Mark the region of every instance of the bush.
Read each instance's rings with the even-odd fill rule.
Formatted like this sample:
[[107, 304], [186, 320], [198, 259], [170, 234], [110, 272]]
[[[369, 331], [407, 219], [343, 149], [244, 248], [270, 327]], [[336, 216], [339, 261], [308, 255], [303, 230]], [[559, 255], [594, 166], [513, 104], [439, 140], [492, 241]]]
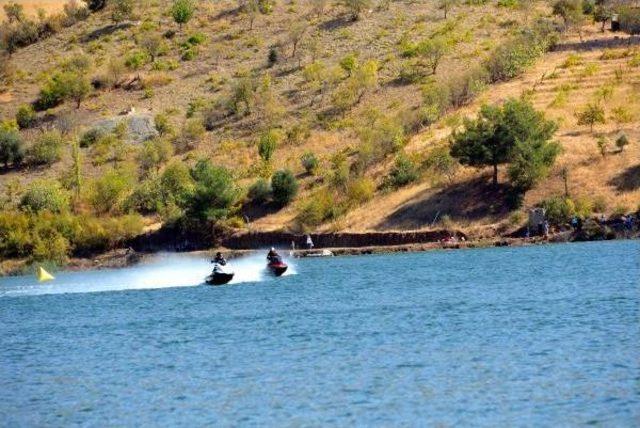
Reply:
[[191, 175], [195, 183], [194, 191], [190, 196], [187, 202], [188, 215], [200, 220], [206, 220], [217, 221], [225, 219], [228, 215], [231, 208], [237, 200], [239, 193], [232, 176], [230, 172], [225, 168], [212, 165], [210, 161], [205, 159], [200, 159], [191, 171]]
[[4, 129], [0, 127], [0, 162], [4, 164], [5, 168], [10, 164], [16, 165], [22, 162], [24, 155], [23, 143], [19, 133], [15, 130], [11, 129]]
[[374, 195], [375, 190], [375, 186], [374, 182], [370, 179], [365, 177], [361, 177], [348, 183], [347, 188], [347, 197], [349, 202], [353, 205], [359, 205], [364, 203], [372, 199]]
[[274, 129], [271, 129], [261, 135], [258, 144], [258, 151], [259, 155], [264, 161], [268, 162], [271, 160], [277, 146], [281, 139], [281, 133]]
[[125, 66], [132, 70], [137, 70], [146, 64], [148, 58], [146, 53], [141, 51], [135, 51], [126, 57], [124, 62]]
[[168, 118], [165, 114], [157, 113], [154, 118], [155, 128], [161, 136], [171, 134], [173, 133], [173, 129]]
[[125, 210], [134, 210], [140, 213], [145, 214], [155, 213], [160, 211], [164, 202], [162, 196], [160, 181], [156, 178], [150, 178], [139, 183], [128, 197], [124, 204]]
[[202, 139], [206, 131], [202, 122], [199, 118], [192, 118], [187, 120], [183, 126], [180, 136], [175, 140], [176, 150], [179, 154], [180, 153], [195, 149]]
[[263, 203], [267, 201], [271, 195], [271, 187], [269, 182], [261, 178], [254, 182], [249, 189], [248, 194], [249, 199], [255, 203]]
[[629, 144], [629, 142], [628, 137], [623, 133], [621, 133], [617, 138], [615, 142], [616, 146], [621, 152], [625, 149], [623, 148]]
[[161, 165], [167, 161], [173, 154], [173, 148], [169, 142], [165, 139], [158, 138], [153, 140], [145, 141], [142, 147], [138, 153], [138, 164], [145, 175], [150, 171], [154, 170], [157, 171]]
[[180, 25], [179, 26], [181, 30], [182, 25], [188, 23], [194, 14], [196, 5], [192, 0], [175, 0], [170, 12], [175, 22]]
[[314, 174], [317, 169], [319, 165], [319, 161], [313, 153], [307, 150], [301, 157], [301, 163], [303, 167], [308, 174]]
[[399, 155], [396, 159], [394, 166], [386, 178], [384, 183], [385, 187], [396, 188], [402, 187], [415, 181], [418, 179], [418, 172], [415, 163], [407, 157], [403, 155]]
[[85, 148], [89, 147], [95, 144], [105, 135], [105, 131], [99, 128], [91, 128], [83, 133], [79, 139], [79, 143], [80, 147]]
[[541, 202], [540, 206], [546, 210], [546, 217], [551, 224], [560, 225], [567, 223], [571, 217], [575, 214], [575, 205], [571, 199], [557, 196]]
[[46, 210], [55, 213], [59, 213], [67, 210], [69, 206], [69, 195], [61, 187], [57, 181], [51, 181], [39, 180], [31, 183], [21, 199], [20, 204], [21, 209], [33, 212], [37, 212]]
[[112, 169], [90, 183], [89, 202], [97, 213], [116, 213], [121, 211], [124, 202], [133, 187], [135, 181], [131, 173], [127, 171], [121, 171]]
[[298, 184], [296, 179], [292, 173], [288, 170], [279, 170], [271, 177], [271, 184], [274, 202], [282, 206], [286, 205], [292, 201], [296, 195], [298, 190]]
[[48, 131], [38, 136], [32, 147], [28, 151], [29, 162], [32, 164], [37, 165], [43, 164], [50, 165], [60, 160], [61, 158], [64, 141], [60, 131]]
[[298, 222], [304, 226], [316, 226], [322, 224], [322, 223], [336, 218], [342, 214], [342, 209], [336, 201], [332, 193], [325, 189], [324, 188], [310, 197], [299, 213], [296, 218]]
[[31, 105], [25, 104], [19, 107], [16, 116], [16, 121], [19, 127], [22, 129], [30, 128], [36, 121], [36, 115], [35, 111]]
[[192, 35], [187, 39], [187, 43], [191, 44], [192, 45], [199, 45], [205, 42], [206, 40], [206, 36], [202, 33], [196, 33]]

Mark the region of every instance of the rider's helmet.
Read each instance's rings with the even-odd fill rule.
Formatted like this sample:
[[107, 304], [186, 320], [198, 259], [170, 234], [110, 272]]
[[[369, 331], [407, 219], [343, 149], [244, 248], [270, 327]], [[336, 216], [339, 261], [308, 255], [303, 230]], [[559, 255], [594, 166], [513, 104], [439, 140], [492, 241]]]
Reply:
[[274, 252], [276, 250], [274, 249], [276, 248], [272, 247], [271, 246], [270, 251]]
[[222, 257], [222, 256], [221, 252], [217, 252], [216, 255], [216, 257]]

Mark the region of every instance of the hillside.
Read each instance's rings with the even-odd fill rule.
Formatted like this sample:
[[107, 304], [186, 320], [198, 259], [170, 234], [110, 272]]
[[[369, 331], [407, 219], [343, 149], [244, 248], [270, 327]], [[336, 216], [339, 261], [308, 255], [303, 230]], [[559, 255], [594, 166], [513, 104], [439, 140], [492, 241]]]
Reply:
[[[130, 198], [155, 184], [169, 165], [184, 164], [192, 168], [202, 157], [230, 170], [241, 192], [226, 220], [227, 226], [243, 228], [248, 219], [253, 230], [407, 230], [454, 225], [477, 236], [508, 232], [523, 224], [525, 210], [564, 193], [563, 170], [568, 172], [567, 182], [572, 199], [589, 206], [588, 212], [632, 212], [640, 201], [640, 50], [621, 33], [601, 32], [599, 25], [584, 24], [580, 38], [572, 31], [561, 33], [554, 49], [540, 57], [544, 49], [524, 59], [512, 76], [486, 77], [482, 74], [498, 53], [526, 40], [529, 29], [560, 27], [547, 2], [487, 1], [456, 3], [445, 11], [439, 1], [371, 1], [356, 20], [345, 6], [317, 0], [264, 2], [272, 9], [264, 11], [239, 8], [238, 1], [199, 2], [192, 19], [180, 27], [171, 16], [172, 1], [133, 2], [133, 12], [113, 23], [113, 4], [5, 57], [9, 67], [0, 94], [0, 119], [11, 121], [22, 106], [36, 102], [43, 87], [51, 86], [52, 77], [81, 63], [80, 77], [91, 79], [93, 88], [77, 103], [69, 99], [41, 109], [33, 125], [19, 131], [27, 152], [44, 130], [59, 129], [65, 144], [59, 159], [42, 165], [27, 162], [1, 172], [0, 185], [8, 209], [17, 204], [34, 179], [59, 179], [74, 194], [73, 209], [85, 215], [120, 216], [138, 206]], [[505, 190], [490, 186], [488, 171], [460, 165], [447, 154], [451, 131], [461, 129], [463, 117], [475, 117], [482, 103], [496, 104], [522, 96], [560, 126], [554, 137], [563, 149], [547, 176], [526, 193], [521, 207], [515, 210], [505, 203]], [[137, 118], [152, 128], [154, 120], [166, 123], [152, 145], [137, 141], [131, 129], [107, 142], [80, 148], [74, 157], [73, 143], [97, 127]], [[252, 184], [280, 169], [291, 169], [300, 187], [296, 198], [285, 206], [245, 196]], [[94, 204], [102, 176], [128, 173], [127, 184], [101, 209]], [[166, 201], [141, 210], [147, 227], [156, 228], [180, 214]], [[606, 118], [592, 131], [578, 123], [575, 113], [591, 103], [603, 107]], [[389, 177], [398, 160], [407, 159], [416, 170], [411, 182], [389, 186]], [[447, 105], [435, 111], [429, 102], [443, 86], [449, 91]], [[308, 174], [299, 159], [311, 153], [319, 162]], [[82, 175], [83, 189], [68, 187], [71, 169]], [[623, 132], [630, 142], [620, 153], [613, 142]], [[266, 158], [259, 155], [260, 141], [276, 146]], [[603, 156], [595, 142], [601, 138], [608, 140]], [[500, 167], [500, 182], [507, 182], [505, 167]], [[112, 143], [122, 137], [123, 145]]]

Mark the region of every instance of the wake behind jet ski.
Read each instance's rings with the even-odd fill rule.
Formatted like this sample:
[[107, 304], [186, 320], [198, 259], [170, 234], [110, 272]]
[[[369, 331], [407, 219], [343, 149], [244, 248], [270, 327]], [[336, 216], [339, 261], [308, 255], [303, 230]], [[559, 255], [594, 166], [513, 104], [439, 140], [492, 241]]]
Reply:
[[272, 247], [267, 255], [267, 259], [268, 263], [267, 266], [267, 270], [275, 276], [278, 277], [285, 273], [288, 268], [288, 266], [283, 260], [281, 256], [277, 253], [273, 247]]
[[205, 282], [210, 285], [222, 285], [227, 283], [231, 281], [234, 277], [234, 273], [232, 269], [228, 266], [226, 261], [220, 252], [217, 252], [215, 258], [210, 262], [214, 263], [214, 267], [212, 273], [205, 278]]

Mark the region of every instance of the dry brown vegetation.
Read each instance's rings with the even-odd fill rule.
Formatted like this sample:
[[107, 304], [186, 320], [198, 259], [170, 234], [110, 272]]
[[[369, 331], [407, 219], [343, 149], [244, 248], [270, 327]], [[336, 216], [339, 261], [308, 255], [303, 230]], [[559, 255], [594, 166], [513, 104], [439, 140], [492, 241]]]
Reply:
[[[194, 120], [203, 120], [208, 129], [175, 151], [175, 157], [191, 165], [202, 156], [231, 169], [239, 183], [246, 188], [259, 177], [281, 168], [290, 168], [299, 179], [302, 187], [295, 202], [282, 210], [246, 211], [254, 228], [268, 230], [297, 227], [296, 218], [307, 201], [328, 185], [337, 153], [344, 153], [350, 160], [362, 147], [366, 129], [390, 120], [407, 130], [408, 142], [403, 151], [421, 163], [433, 148], [446, 145], [452, 129], [460, 125], [462, 116], [473, 115], [482, 102], [499, 103], [509, 97], [525, 96], [561, 125], [556, 137], [565, 149], [549, 177], [526, 195], [524, 209], [565, 190], [558, 169], [568, 167], [571, 195], [605, 199], [608, 212], [619, 206], [636, 209], [640, 199], [636, 176], [640, 159], [640, 65], [640, 50], [593, 28], [583, 34], [584, 42], [566, 36], [556, 51], [548, 54], [522, 77], [486, 88], [477, 100], [428, 126], [420, 120], [425, 82], [445, 81], [465, 73], [490, 55], [495, 47], [540, 16], [549, 15], [547, 2], [524, 2], [517, 8], [497, 7], [495, 0], [479, 6], [459, 5], [448, 11], [447, 20], [433, 1], [392, 1], [387, 10], [372, 9], [353, 22], [345, 8], [328, 2], [321, 14], [313, 10], [314, 1], [277, 1], [272, 14], [258, 14], [250, 29], [249, 15], [238, 9], [238, 1], [202, 2], [190, 23], [179, 29], [168, 14], [170, 1], [145, 0], [136, 4], [136, 19], [114, 26], [106, 10], [12, 54], [13, 77], [0, 94], [0, 118], [11, 119], [21, 105], [35, 101], [43, 84], [69, 58], [82, 54], [91, 58], [91, 77], [102, 85], [77, 107], [70, 101], [47, 110], [41, 128], [66, 126], [79, 135], [101, 120], [130, 110], [165, 115], [178, 134]], [[335, 220], [325, 222], [319, 229], [357, 230], [427, 228], [439, 222], [453, 222], [482, 234], [505, 227], [511, 217], [501, 197], [485, 185], [484, 172], [462, 167], [450, 175], [423, 170], [418, 183], [392, 191], [380, 187], [395, 161], [389, 154], [367, 167], [363, 175], [375, 185], [374, 199], [363, 198]], [[407, 45], [442, 33], [454, 44], [438, 65], [435, 77], [428, 72], [416, 81], [406, 77], [415, 61], [403, 54]], [[0, 176], [0, 188], [19, 181], [18, 188], [37, 178], [63, 176], [73, 162], [67, 151], [61, 161], [49, 167], [6, 172]], [[377, 78], [365, 87], [358, 87], [353, 100], [341, 105], [353, 71], [339, 65], [351, 54], [361, 67], [375, 60]], [[577, 123], [575, 112], [591, 102], [599, 102], [606, 111], [606, 124], [595, 125], [596, 136]], [[261, 134], [273, 128], [283, 135], [269, 166], [260, 161], [256, 144]], [[93, 163], [92, 152], [83, 148], [83, 172], [88, 178], [101, 176], [111, 165]], [[236, 115], [227, 108], [239, 84], [251, 86], [251, 106], [239, 102]], [[321, 160], [315, 176], [305, 174], [299, 158], [310, 150]], [[147, 57], [139, 66], [131, 65], [131, 58], [157, 42], [153, 62]], [[614, 141], [622, 130], [631, 141], [622, 153], [616, 153]], [[121, 162], [134, 164], [140, 146], [133, 143]], [[600, 135], [609, 139], [609, 153], [602, 157], [595, 142]], [[629, 112], [623, 123], [617, 124], [612, 117], [622, 108]], [[42, 131], [32, 129], [21, 132], [28, 139]], [[185, 44], [190, 37], [202, 35], [200, 43]]]

